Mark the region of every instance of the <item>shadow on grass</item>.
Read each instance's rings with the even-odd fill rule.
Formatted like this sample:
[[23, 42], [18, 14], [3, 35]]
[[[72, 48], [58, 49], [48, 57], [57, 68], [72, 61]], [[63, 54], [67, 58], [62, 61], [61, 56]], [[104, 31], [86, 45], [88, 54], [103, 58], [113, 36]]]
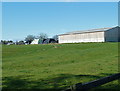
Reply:
[[[23, 91], [28, 91], [26, 90], [33, 91], [37, 90], [40, 91], [58, 91], [63, 90], [67, 88], [71, 85], [73, 85], [71, 80], [71, 83], [69, 80], [74, 78], [79, 80], [82, 79], [95, 79], [93, 80], [101, 78], [101, 76], [89, 75], [81, 75], [65, 74], [61, 74], [59, 75], [55, 76], [57, 77], [52, 77], [45, 79], [34, 80], [30, 80], [30, 78], [28, 78], [33, 76], [23, 76], [9, 77], [5, 77], [1, 80], [3, 80], [3, 90], [1, 91], [20, 91], [18, 90]], [[117, 86], [113, 84], [112, 83], [112, 88], [113, 86], [115, 87]], [[103, 74], [101, 74], [105, 76], [106, 75], [108, 76], [108, 74]], [[109, 75], [111, 75], [110, 73]], [[103, 88], [104, 90], [104, 87]]]

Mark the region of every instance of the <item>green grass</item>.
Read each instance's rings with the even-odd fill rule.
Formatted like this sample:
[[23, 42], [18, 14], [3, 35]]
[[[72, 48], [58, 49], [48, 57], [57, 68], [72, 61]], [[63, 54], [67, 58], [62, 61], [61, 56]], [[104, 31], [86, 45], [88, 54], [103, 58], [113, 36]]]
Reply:
[[[71, 85], [82, 82], [82, 83], [98, 79], [102, 77], [108, 76], [110, 75], [118, 72], [118, 43], [77, 43], [75, 44], [58, 44], [38, 45], [12, 45], [6, 46], [8, 45], [2, 47], [3, 51], [2, 50], [3, 70], [3, 89], [55, 89], [64, 89], [70, 86]], [[114, 81], [107, 84], [97, 88], [108, 88], [108, 89], [112, 88], [116, 89], [118, 84], [117, 85], [117, 81]]]

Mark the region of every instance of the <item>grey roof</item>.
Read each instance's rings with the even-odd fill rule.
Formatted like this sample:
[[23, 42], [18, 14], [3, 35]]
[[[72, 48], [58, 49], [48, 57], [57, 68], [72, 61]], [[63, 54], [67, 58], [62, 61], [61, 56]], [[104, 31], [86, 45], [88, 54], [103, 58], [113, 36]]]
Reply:
[[112, 27], [110, 28], [100, 28], [96, 29], [84, 30], [78, 31], [68, 32], [64, 34], [60, 34], [59, 36], [63, 35], [76, 34], [84, 33], [93, 32], [97, 32], [106, 31], [112, 28], [114, 27]]

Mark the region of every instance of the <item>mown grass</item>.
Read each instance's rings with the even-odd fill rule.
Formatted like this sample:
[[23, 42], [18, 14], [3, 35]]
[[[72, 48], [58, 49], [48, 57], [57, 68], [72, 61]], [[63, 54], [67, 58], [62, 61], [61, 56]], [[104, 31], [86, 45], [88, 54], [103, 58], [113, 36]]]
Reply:
[[[118, 73], [118, 43], [78, 43], [74, 44], [58, 44], [38, 45], [8, 45], [10, 46], [5, 45], [2, 47], [3, 51], [2, 50], [3, 70], [3, 90], [6, 89], [50, 89], [57, 90], [64, 89], [70, 86], [71, 85], [82, 82], [82, 83], [90, 81], [101, 78], [102, 77], [108, 76], [115, 73]], [[112, 82], [107, 84], [108, 85], [103, 85], [102, 87], [98, 87], [100, 90], [100, 88], [109, 89], [114, 88], [112, 89], [117, 89], [118, 84], [116, 80]]]

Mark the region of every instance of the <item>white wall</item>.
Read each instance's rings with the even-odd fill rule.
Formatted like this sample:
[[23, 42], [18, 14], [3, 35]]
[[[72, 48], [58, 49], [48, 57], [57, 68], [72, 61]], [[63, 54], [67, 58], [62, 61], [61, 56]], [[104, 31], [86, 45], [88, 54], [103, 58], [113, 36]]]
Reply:
[[39, 39], [35, 39], [30, 43], [33, 44], [38, 44]]
[[86, 33], [76, 34], [62, 35], [58, 36], [59, 42], [60, 43], [72, 43], [85, 42], [104, 42], [105, 41], [104, 36], [104, 32], [100, 31], [102, 32], [92, 32]]

